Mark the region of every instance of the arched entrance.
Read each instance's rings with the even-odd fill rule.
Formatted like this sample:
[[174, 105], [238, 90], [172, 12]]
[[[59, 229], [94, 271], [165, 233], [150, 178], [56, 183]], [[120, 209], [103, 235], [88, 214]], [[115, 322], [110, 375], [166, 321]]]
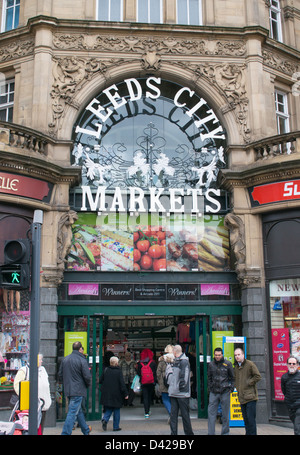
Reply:
[[[239, 289], [231, 264], [229, 234], [224, 225], [224, 218], [228, 210], [227, 195], [217, 185], [218, 170], [226, 166], [226, 131], [208, 102], [189, 87], [158, 77], [127, 78], [104, 89], [84, 106], [73, 129], [72, 165], [82, 167], [82, 184], [70, 192], [70, 205], [79, 215], [72, 228], [73, 236], [63, 283], [59, 297], [60, 335], [61, 356], [65, 355], [66, 333], [76, 336], [77, 332], [85, 332], [87, 352], [93, 374], [93, 384], [89, 397], [88, 410], [91, 418], [100, 418], [98, 377], [102, 370], [103, 357], [109, 346], [108, 332], [118, 327], [125, 335], [117, 346], [120, 357], [129, 349], [137, 361], [142, 346], [150, 344], [156, 356], [163, 352], [164, 344], [180, 342], [195, 357], [195, 391], [198, 407], [198, 417], [205, 417], [207, 408], [207, 365], [219, 340], [214, 332], [241, 335], [241, 313]], [[182, 323], [194, 325], [193, 343], [174, 336]]]

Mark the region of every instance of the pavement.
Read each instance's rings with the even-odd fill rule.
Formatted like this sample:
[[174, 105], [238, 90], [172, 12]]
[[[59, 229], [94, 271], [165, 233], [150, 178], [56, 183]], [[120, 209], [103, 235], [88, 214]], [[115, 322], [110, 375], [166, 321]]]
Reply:
[[[151, 408], [151, 415], [149, 419], [144, 418], [143, 407], [137, 406], [126, 408], [121, 408], [121, 419], [120, 426], [122, 430], [117, 432], [113, 431], [112, 424], [112, 416], [107, 426], [107, 431], [103, 431], [101, 421], [89, 421], [87, 422], [92, 428], [91, 436], [104, 436], [106, 441], [111, 440], [116, 440], [122, 436], [122, 441], [124, 436], [149, 436], [157, 438], [158, 436], [170, 437], [170, 428], [168, 424], [168, 416], [165, 410], [162, 406], [155, 406]], [[269, 435], [278, 436], [283, 436], [294, 435], [292, 425], [280, 424], [263, 424], [257, 423], [257, 432], [258, 436], [265, 436]], [[207, 435], [207, 419], [198, 419], [196, 411], [191, 411], [191, 420], [194, 433], [194, 436]], [[64, 422], [57, 422], [56, 427], [46, 427], [44, 430], [44, 436], [60, 435]], [[238, 436], [245, 435], [245, 431], [244, 427], [230, 427], [230, 435], [236, 435]], [[178, 426], [178, 436], [184, 436], [181, 416], [179, 417]], [[221, 425], [216, 421], [216, 435], [221, 435]], [[80, 428], [74, 428], [72, 435], [82, 435]]]

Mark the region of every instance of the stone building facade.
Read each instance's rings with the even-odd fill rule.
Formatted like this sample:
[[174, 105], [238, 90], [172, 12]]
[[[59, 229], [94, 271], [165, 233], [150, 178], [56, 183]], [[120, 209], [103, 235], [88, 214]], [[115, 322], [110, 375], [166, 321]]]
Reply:
[[[56, 387], [58, 344], [58, 289], [65, 279], [65, 257], [70, 251], [72, 235], [71, 227], [78, 218], [77, 207], [71, 201], [69, 192], [81, 186], [81, 166], [75, 166], [72, 157], [76, 140], [75, 127], [92, 100], [109, 87], [116, 87], [125, 80], [154, 78], [175, 83], [204, 99], [223, 127], [222, 131], [226, 137], [226, 165], [218, 172], [217, 185], [227, 194], [228, 202], [224, 225], [229, 230], [234, 274], [239, 287], [243, 337], [247, 338], [247, 356], [257, 364], [263, 378], [259, 387], [259, 419], [265, 423], [270, 419], [285, 418], [285, 411], [276, 398], [276, 385], [274, 381], [274, 357], [270, 303], [270, 282], [291, 280], [297, 286], [300, 279], [300, 263], [294, 252], [299, 246], [300, 201], [299, 197], [300, 167], [300, 64], [300, 0], [283, 0], [277, 1], [199, 0], [198, 18], [182, 16], [175, 0], [158, 1], [159, 20], [151, 21], [151, 6], [149, 20], [138, 20], [137, 15], [142, 13], [142, 5], [136, 0], [119, 1], [120, 11], [109, 10], [105, 19], [101, 16], [112, 2], [106, 1], [58, 0], [13, 2], [19, 17], [16, 25], [5, 30], [5, 18], [9, 16], [7, 1], [2, 0], [2, 30], [0, 41], [1, 96], [7, 95], [0, 124], [1, 220], [16, 216], [31, 225], [34, 210], [43, 210], [44, 219], [42, 231], [40, 348], [44, 355], [53, 395]], [[34, 179], [48, 184], [48, 197], [13, 191], [7, 182], [16, 177]], [[94, 138], [103, 110], [96, 102], [93, 107], [99, 121], [92, 124]], [[284, 238], [270, 235], [271, 227], [281, 225]], [[11, 228], [0, 236], [1, 251], [8, 233], [15, 238]], [[48, 415], [50, 425], [56, 420], [55, 408]], [[119, 99], [111, 89], [111, 101], [118, 107]], [[191, 2], [181, 1], [185, 14]], [[273, 248], [280, 248], [280, 254], [274, 254]], [[14, 99], [8, 100], [9, 89]], [[194, 280], [201, 280], [201, 271]], [[280, 193], [281, 183], [287, 184]], [[209, 134], [213, 136], [213, 122]]]

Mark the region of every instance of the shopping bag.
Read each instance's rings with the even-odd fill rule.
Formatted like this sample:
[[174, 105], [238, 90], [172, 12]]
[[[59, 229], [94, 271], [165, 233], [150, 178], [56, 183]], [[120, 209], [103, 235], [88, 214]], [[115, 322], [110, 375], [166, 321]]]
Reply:
[[139, 375], [136, 375], [133, 380], [131, 388], [132, 388], [135, 393], [137, 393], [141, 392], [141, 388], [140, 379]]

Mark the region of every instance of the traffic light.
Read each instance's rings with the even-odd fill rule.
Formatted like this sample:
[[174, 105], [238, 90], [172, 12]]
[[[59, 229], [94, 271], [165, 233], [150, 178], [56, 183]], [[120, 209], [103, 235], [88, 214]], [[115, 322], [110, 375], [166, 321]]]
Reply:
[[28, 289], [30, 286], [30, 241], [27, 239], [20, 239], [16, 240], [9, 240], [5, 242], [4, 251], [4, 264], [0, 268], [0, 285], [2, 288], [19, 290], [24, 289]]

